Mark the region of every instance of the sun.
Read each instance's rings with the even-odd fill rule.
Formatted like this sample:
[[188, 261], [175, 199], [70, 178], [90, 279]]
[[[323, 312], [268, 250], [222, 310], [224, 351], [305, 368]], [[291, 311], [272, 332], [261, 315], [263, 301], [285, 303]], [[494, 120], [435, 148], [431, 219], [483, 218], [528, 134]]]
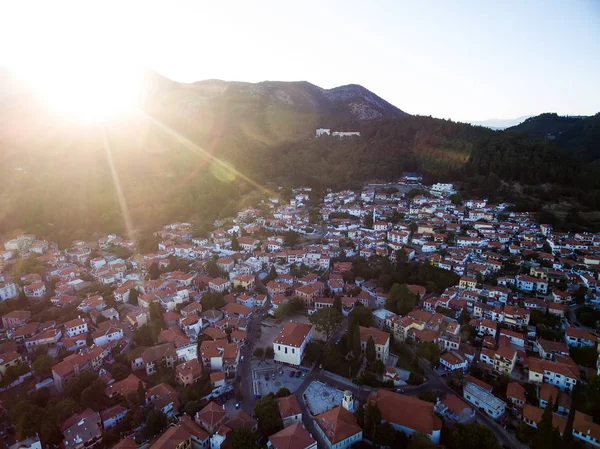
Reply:
[[45, 69], [40, 72], [34, 71], [29, 74], [30, 81], [33, 88], [53, 111], [71, 120], [87, 122], [103, 122], [122, 118], [132, 114], [136, 111], [142, 86], [143, 70], [126, 64], [75, 63], [69, 64], [61, 64], [52, 69]]

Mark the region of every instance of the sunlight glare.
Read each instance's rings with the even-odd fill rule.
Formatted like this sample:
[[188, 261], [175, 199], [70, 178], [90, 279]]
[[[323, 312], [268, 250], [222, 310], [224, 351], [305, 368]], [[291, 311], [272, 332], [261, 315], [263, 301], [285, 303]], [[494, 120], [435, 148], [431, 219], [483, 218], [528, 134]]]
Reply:
[[51, 70], [29, 71], [32, 85], [51, 109], [72, 120], [90, 122], [101, 122], [121, 118], [132, 113], [136, 110], [141, 88], [143, 71], [126, 65], [112, 63], [94, 64], [83, 64], [79, 61], [71, 64], [58, 64], [56, 69]]

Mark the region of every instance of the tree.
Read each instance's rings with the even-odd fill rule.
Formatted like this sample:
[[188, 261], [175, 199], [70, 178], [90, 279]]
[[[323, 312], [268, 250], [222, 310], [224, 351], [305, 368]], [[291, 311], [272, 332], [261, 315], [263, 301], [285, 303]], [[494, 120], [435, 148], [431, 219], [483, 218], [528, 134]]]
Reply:
[[363, 406], [361, 402], [359, 404], [356, 411], [355, 412], [355, 417], [359, 426], [364, 429], [365, 411]]
[[150, 266], [148, 272], [151, 280], [154, 280], [159, 279], [160, 275], [160, 270], [157, 263], [155, 262], [153, 262]]
[[273, 359], [274, 357], [274, 350], [273, 346], [267, 346], [265, 349], [265, 357], [268, 359]]
[[352, 352], [355, 359], [357, 359], [361, 356], [362, 350], [362, 346], [360, 336], [360, 330], [358, 325], [354, 327], [353, 335]]
[[278, 274], [274, 265], [272, 265], [270, 269], [270, 271], [268, 275], [263, 279], [263, 283], [266, 284], [271, 281], [275, 280], [277, 278]]
[[438, 345], [432, 342], [424, 342], [419, 345], [418, 349], [418, 353], [420, 357], [424, 358], [429, 361], [430, 361], [433, 366], [437, 366], [439, 364], [440, 354], [440, 349]]
[[258, 422], [258, 429], [260, 434], [267, 437], [277, 432], [283, 428], [283, 425], [277, 402], [272, 392], [255, 403], [254, 410], [254, 415]]
[[232, 236], [231, 243], [231, 247], [233, 251], [239, 251], [240, 249], [240, 245], [238, 239], [238, 237], [236, 232], [234, 232]]
[[149, 347], [154, 345], [156, 341], [151, 327], [145, 324], [134, 331], [133, 338], [134, 343], [139, 346]]
[[367, 341], [365, 353], [366, 358], [369, 363], [373, 363], [376, 359], [376, 349], [374, 340], [372, 336], [369, 336], [369, 337]]
[[334, 307], [319, 308], [316, 313], [309, 316], [309, 320], [319, 332], [324, 333], [327, 341], [339, 330], [343, 322], [343, 315]]
[[381, 424], [381, 412], [377, 405], [367, 405], [365, 409], [364, 428], [364, 433], [372, 440], [376, 440], [377, 436], [378, 429]]
[[92, 384], [98, 378], [98, 374], [94, 371], [90, 370], [85, 370], [78, 375], [67, 380], [64, 392], [64, 395], [71, 398], [76, 401], [80, 401], [81, 394], [85, 388]]
[[260, 445], [256, 444], [257, 436], [251, 429], [242, 428], [234, 429], [231, 433], [231, 443], [232, 449], [258, 449]]
[[111, 376], [113, 377], [115, 381], [119, 381], [125, 379], [130, 373], [130, 368], [122, 363], [116, 362], [114, 363], [113, 363], [110, 369]]
[[290, 389], [283, 387], [279, 389], [275, 395], [276, 398], [286, 397], [291, 395]]
[[143, 404], [145, 402], [146, 394], [146, 390], [142, 381], [139, 381], [138, 383], [137, 390], [138, 400], [140, 404]]
[[396, 283], [392, 287], [386, 302], [386, 308], [393, 312], [404, 316], [414, 309], [417, 300], [416, 295], [409, 290], [406, 284], [401, 285]]
[[341, 297], [337, 296], [334, 299], [333, 304], [333, 308], [337, 310], [341, 315], [342, 312], [342, 306]]
[[166, 427], [168, 423], [168, 419], [166, 415], [162, 412], [155, 409], [151, 409], [148, 413], [146, 418], [145, 427], [143, 431], [145, 438], [150, 439], [162, 432], [162, 430]]
[[576, 304], [581, 304], [585, 303], [588, 288], [583, 285], [581, 285], [577, 290], [574, 295], [574, 300]]
[[561, 439], [559, 429], [553, 426], [553, 403], [551, 396], [545, 408], [540, 421], [538, 424], [537, 431], [531, 443], [531, 449], [559, 449], [561, 446]]
[[137, 289], [133, 288], [129, 289], [128, 303], [135, 306], [138, 306], [138, 301], [139, 293]]
[[264, 354], [264, 349], [261, 347], [257, 347], [254, 351], [254, 356], [258, 358], [262, 358]]
[[382, 446], [389, 447], [402, 447], [395, 444], [397, 431], [395, 429], [390, 423], [386, 421], [379, 425], [378, 427], [376, 438], [376, 443]]
[[104, 392], [106, 385], [104, 381], [100, 379], [96, 379], [87, 387], [82, 391], [81, 396], [80, 402], [97, 411], [101, 410], [106, 403], [107, 398]]
[[364, 224], [365, 228], [369, 228], [369, 229], [373, 228], [373, 215], [369, 213], [370, 214], [366, 214], [364, 218]]
[[288, 231], [284, 234], [285, 244], [288, 246], [293, 247], [298, 244], [299, 240], [299, 236], [297, 232], [293, 231]]
[[436, 404], [438, 399], [437, 394], [431, 391], [424, 391], [419, 395], [419, 399]]
[[482, 448], [491, 449], [500, 449], [500, 446], [495, 435], [491, 429], [476, 422], [466, 424], [455, 424], [450, 430], [447, 443], [446, 444], [449, 449], [478, 449]]
[[35, 375], [39, 377], [45, 377], [51, 375], [52, 369], [54, 362], [53, 358], [45, 354], [40, 355], [33, 361], [32, 366]]

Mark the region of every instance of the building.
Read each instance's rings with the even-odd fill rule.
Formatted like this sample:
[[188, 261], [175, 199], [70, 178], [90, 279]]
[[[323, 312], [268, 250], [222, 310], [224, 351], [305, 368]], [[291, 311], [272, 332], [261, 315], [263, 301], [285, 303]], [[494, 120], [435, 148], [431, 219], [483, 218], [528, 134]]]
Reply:
[[224, 422], [227, 417], [227, 411], [222, 407], [211, 401], [204, 408], [197, 412], [195, 419], [198, 424], [208, 432], [211, 434], [215, 433], [219, 426]]
[[17, 284], [13, 283], [4, 283], [0, 282], [0, 301], [4, 301], [8, 299], [16, 298], [18, 295], [18, 289]]
[[92, 446], [102, 438], [102, 422], [99, 414], [88, 408], [82, 413], [75, 415], [68, 419], [63, 423], [62, 430], [64, 437], [63, 445], [65, 449], [78, 449]]
[[284, 327], [273, 343], [274, 353], [274, 358], [275, 362], [296, 366], [300, 366], [306, 345], [312, 340], [312, 325], [303, 323], [292, 322], [288, 322]]
[[304, 427], [301, 422], [297, 422], [285, 428], [270, 436], [267, 445], [268, 448], [279, 449], [317, 449], [317, 443], [309, 432]]
[[420, 432], [429, 436], [434, 444], [439, 444], [440, 436], [443, 423], [435, 414], [434, 404], [417, 398], [400, 394], [386, 390], [379, 389], [368, 397], [368, 404], [377, 406], [381, 412], [382, 421], [388, 422], [397, 430], [403, 432], [409, 436], [416, 432]]
[[484, 382], [470, 376], [467, 376], [467, 381], [463, 388], [463, 397], [471, 403], [494, 419], [500, 418], [505, 412], [506, 404], [501, 400], [492, 394], [492, 387]]
[[193, 359], [189, 361], [178, 365], [177, 365], [175, 370], [177, 383], [185, 387], [194, 383], [202, 377], [203, 370], [202, 369], [202, 365], [197, 359]]
[[590, 346], [595, 347], [598, 343], [598, 338], [593, 335], [589, 332], [583, 329], [567, 326], [565, 329], [565, 341], [568, 347], [579, 347]]
[[64, 324], [64, 327], [66, 335], [71, 338], [79, 335], [88, 333], [88, 327], [87, 323], [84, 319], [80, 318], [75, 319], [71, 320]]
[[334, 449], [345, 449], [350, 447], [356, 443], [362, 440], [363, 433], [361, 428], [357, 423], [356, 419], [352, 413], [340, 406], [337, 406], [332, 409], [316, 416], [314, 418], [316, 424], [315, 428], [324, 440], [327, 448]]
[[359, 326], [361, 345], [364, 354], [366, 351], [367, 344], [370, 338], [373, 338], [375, 344], [376, 356], [377, 360], [386, 361], [389, 355], [390, 334], [382, 331], [376, 328]]
[[505, 346], [499, 348], [495, 351], [494, 360], [494, 370], [498, 373], [510, 376], [515, 366], [517, 357], [517, 352], [515, 349]]
[[302, 411], [299, 404], [296, 396], [292, 394], [288, 396], [279, 398], [276, 399], [284, 428], [291, 425], [302, 421]]
[[458, 370], [465, 371], [468, 367], [468, 360], [463, 356], [458, 353], [454, 352], [445, 352], [440, 358], [440, 364], [450, 371], [454, 371]]
[[12, 329], [20, 327], [24, 324], [30, 319], [31, 315], [30, 311], [15, 310], [6, 314], [2, 318], [2, 324], [4, 329]]

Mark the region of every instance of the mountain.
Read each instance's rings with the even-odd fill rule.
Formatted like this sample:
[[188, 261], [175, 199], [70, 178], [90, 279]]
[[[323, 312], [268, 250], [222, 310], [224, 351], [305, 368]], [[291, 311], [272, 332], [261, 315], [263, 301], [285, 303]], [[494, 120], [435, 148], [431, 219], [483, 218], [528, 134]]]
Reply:
[[530, 139], [544, 139], [554, 143], [558, 146], [571, 152], [579, 158], [586, 162], [593, 162], [600, 159], [600, 113], [593, 116], [560, 116], [555, 113], [546, 113], [529, 118], [519, 125], [507, 128], [506, 132], [519, 133], [525, 133]]
[[495, 130], [503, 130], [509, 127], [515, 126], [521, 123], [532, 116], [522, 116], [514, 119], [490, 119], [482, 121], [469, 121], [465, 122], [477, 126], [481, 126], [489, 128]]
[[[48, 110], [30, 94], [17, 93], [0, 102], [0, 180], [0, 240], [21, 230], [51, 239], [64, 246], [76, 239], [96, 238], [107, 233], [126, 233], [151, 243], [144, 248], [154, 251], [156, 247], [150, 233], [169, 221], [191, 221], [200, 235], [218, 217], [232, 217], [240, 208], [255, 205], [267, 196], [284, 194], [291, 186], [310, 185], [317, 189], [359, 187], [366, 181], [399, 179], [403, 171], [420, 171], [428, 182], [449, 181], [461, 186], [464, 195], [514, 202], [520, 210], [535, 210], [550, 202], [570, 205], [568, 225], [581, 216], [580, 229], [592, 228], [582, 214], [600, 209], [600, 169], [579, 159], [576, 154], [544, 139], [531, 139], [522, 132], [494, 131], [484, 127], [421, 116], [409, 115], [357, 84], [325, 89], [306, 82], [275, 82], [249, 83], [209, 80], [188, 84], [177, 83], [154, 73], [146, 74], [140, 114], [121, 120], [98, 124], [70, 122]], [[314, 137], [318, 127], [361, 132], [360, 138]]]
[[173, 82], [151, 72], [147, 77], [144, 109], [149, 113], [192, 130], [197, 135], [221, 136], [240, 133], [266, 144], [271, 144], [291, 139], [314, 136], [315, 128], [324, 127], [346, 130], [362, 121], [404, 117], [409, 115], [362, 86], [354, 84], [325, 89], [305, 81], [292, 82], [267, 81], [258, 83], [230, 82], [219, 80], [208, 80], [187, 84]]

